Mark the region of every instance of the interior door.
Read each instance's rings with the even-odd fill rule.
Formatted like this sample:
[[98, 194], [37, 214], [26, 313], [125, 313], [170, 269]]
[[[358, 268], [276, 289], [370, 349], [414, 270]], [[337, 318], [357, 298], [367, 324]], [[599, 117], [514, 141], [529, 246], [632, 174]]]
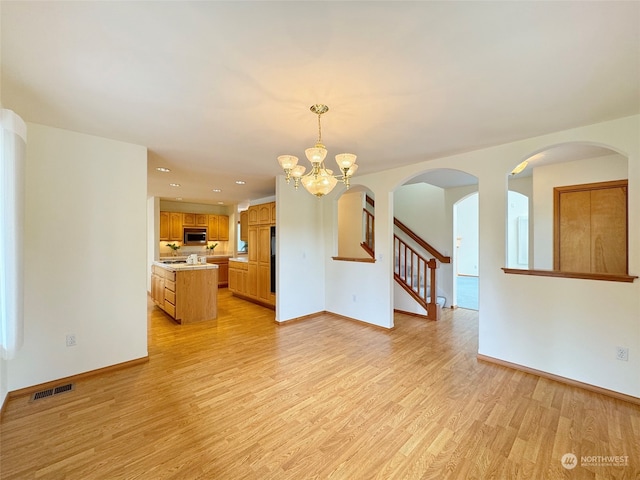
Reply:
[[617, 181], [554, 188], [554, 268], [560, 271], [570, 272], [628, 274], [627, 205], [627, 180]]

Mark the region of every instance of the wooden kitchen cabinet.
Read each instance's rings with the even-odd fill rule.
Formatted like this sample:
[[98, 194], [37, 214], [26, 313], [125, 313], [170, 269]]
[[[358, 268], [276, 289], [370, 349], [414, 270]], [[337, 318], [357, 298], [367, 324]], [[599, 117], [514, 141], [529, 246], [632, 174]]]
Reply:
[[208, 241], [229, 241], [229, 217], [226, 215], [218, 215], [208, 214]]
[[[232, 291], [253, 301], [273, 308], [276, 302], [275, 295], [271, 290], [271, 227], [275, 225], [275, 201], [264, 204], [252, 206], [245, 212], [241, 212], [240, 219], [241, 228], [240, 239], [247, 242], [248, 248], [246, 278], [241, 276], [241, 274], [230, 269], [230, 275], [229, 284]], [[246, 289], [244, 294], [238, 293], [237, 289], [242, 281], [246, 282]]]
[[213, 319], [217, 318], [217, 297], [218, 269], [202, 269], [171, 271], [153, 264], [152, 271], [152, 297], [155, 304], [179, 323], [189, 323]]
[[218, 215], [218, 240], [223, 241], [229, 241], [229, 217], [225, 215]]
[[255, 226], [249, 226], [248, 229], [247, 244], [248, 242], [248, 262], [257, 262], [258, 258], [258, 231], [259, 227]]
[[266, 204], [258, 205], [258, 223], [262, 225], [263, 224], [271, 224], [271, 202]]
[[183, 226], [186, 226], [191, 227], [195, 226], [195, 216], [197, 216], [193, 213], [183, 213]]
[[248, 268], [248, 263], [243, 261], [239, 261], [229, 260], [229, 290], [233, 293], [244, 297], [248, 296], [247, 276]]
[[174, 212], [169, 212], [170, 223], [169, 236], [169, 241], [183, 241], [183, 214]]
[[226, 287], [229, 282], [229, 258], [208, 258], [206, 263], [214, 264], [218, 264], [218, 287]]
[[258, 217], [258, 206], [250, 206], [248, 210], [247, 209], [248, 221], [248, 225], [250, 226], [259, 224]]
[[170, 238], [170, 217], [169, 212], [160, 212], [160, 217], [159, 240], [162, 241], [168, 241]]
[[247, 274], [247, 295], [254, 299], [258, 299], [258, 272], [257, 263], [248, 263]]
[[240, 240], [246, 242], [247, 242], [248, 228], [248, 211], [244, 211], [240, 213]]
[[208, 224], [207, 237], [209, 241], [213, 241], [218, 240], [218, 215], [208, 214]]
[[195, 225], [199, 227], [207, 227], [208, 225], [208, 215], [206, 214], [196, 214], [195, 217]]

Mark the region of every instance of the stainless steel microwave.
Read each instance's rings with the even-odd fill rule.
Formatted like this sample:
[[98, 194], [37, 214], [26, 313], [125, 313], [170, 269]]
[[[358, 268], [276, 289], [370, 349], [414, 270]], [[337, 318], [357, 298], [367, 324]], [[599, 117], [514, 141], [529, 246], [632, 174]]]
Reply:
[[184, 228], [183, 241], [184, 245], [205, 245], [207, 242], [207, 228]]

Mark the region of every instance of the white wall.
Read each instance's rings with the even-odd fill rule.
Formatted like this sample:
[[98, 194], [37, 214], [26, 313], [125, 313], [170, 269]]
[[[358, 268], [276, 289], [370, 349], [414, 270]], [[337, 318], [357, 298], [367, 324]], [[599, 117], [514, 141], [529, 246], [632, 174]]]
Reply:
[[147, 272], [146, 287], [148, 292], [151, 293], [151, 281], [152, 265], [155, 260], [159, 259], [159, 254], [160, 248], [157, 240], [159, 237], [159, 223], [160, 201], [159, 197], [149, 197], [147, 200], [147, 236], [146, 240], [147, 246]]
[[[146, 148], [139, 146], [34, 124], [28, 124], [25, 237], [25, 342], [15, 359], [7, 362], [8, 389], [14, 390], [147, 356], [147, 326], [146, 303], [147, 257]], [[66, 334], [76, 334], [77, 346], [65, 347]]]
[[323, 262], [324, 244], [322, 219], [323, 201], [311, 195], [302, 187], [296, 190], [284, 180], [284, 176], [277, 176], [276, 182], [276, 321], [282, 322], [303, 316], [325, 311], [325, 275]]
[[324, 212], [323, 233], [325, 241], [324, 260], [326, 276], [325, 283], [326, 293], [325, 304], [328, 311], [387, 328], [393, 328], [393, 246], [388, 227], [393, 220], [392, 199], [393, 195], [391, 191], [377, 194], [383, 190], [371, 188], [376, 186], [358, 178], [358, 182], [374, 193], [375, 203], [375, 246], [376, 258], [374, 263], [335, 261], [331, 257], [335, 252], [337, 217], [336, 195], [338, 195], [341, 187], [336, 187], [335, 191], [323, 201], [325, 206]]
[[361, 246], [362, 238], [362, 227], [363, 193], [358, 191], [348, 191], [341, 195], [338, 201], [338, 256], [354, 258], [366, 258], [368, 256]]
[[534, 242], [533, 255], [535, 269], [553, 269], [553, 187], [626, 179], [628, 171], [627, 159], [620, 155], [615, 154], [609, 156], [541, 166], [533, 169], [533, 195], [532, 199], [533, 209]]
[[[506, 260], [506, 226], [507, 178], [515, 163], [547, 147], [567, 142], [588, 142], [611, 147], [628, 155], [629, 203], [629, 272], [640, 275], [640, 137], [640, 115], [569, 130], [358, 177], [358, 181], [374, 193], [376, 200], [376, 249], [382, 256], [375, 264], [359, 265], [349, 262], [333, 262], [328, 258], [332, 249], [325, 247], [326, 309], [381, 326], [392, 326], [392, 229], [393, 191], [418, 173], [434, 168], [453, 168], [468, 172], [478, 178], [480, 237], [479, 353], [485, 355], [634, 396], [640, 397], [640, 281], [625, 283], [514, 275], [507, 275], [501, 270]], [[325, 244], [331, 244], [337, 222], [334, 209], [324, 208]], [[616, 345], [627, 346], [630, 352], [628, 363], [615, 360]], [[357, 302], [352, 302], [352, 292], [357, 294]]]

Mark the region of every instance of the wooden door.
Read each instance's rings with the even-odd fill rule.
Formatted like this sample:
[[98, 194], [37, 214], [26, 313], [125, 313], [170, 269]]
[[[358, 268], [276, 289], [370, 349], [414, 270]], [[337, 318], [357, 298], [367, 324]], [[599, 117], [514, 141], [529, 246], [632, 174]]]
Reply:
[[554, 188], [554, 268], [559, 271], [593, 273], [628, 274], [628, 265], [627, 180], [606, 182]]
[[273, 202], [269, 205], [271, 205], [271, 215], [270, 222], [272, 225], [276, 225], [276, 202]]

